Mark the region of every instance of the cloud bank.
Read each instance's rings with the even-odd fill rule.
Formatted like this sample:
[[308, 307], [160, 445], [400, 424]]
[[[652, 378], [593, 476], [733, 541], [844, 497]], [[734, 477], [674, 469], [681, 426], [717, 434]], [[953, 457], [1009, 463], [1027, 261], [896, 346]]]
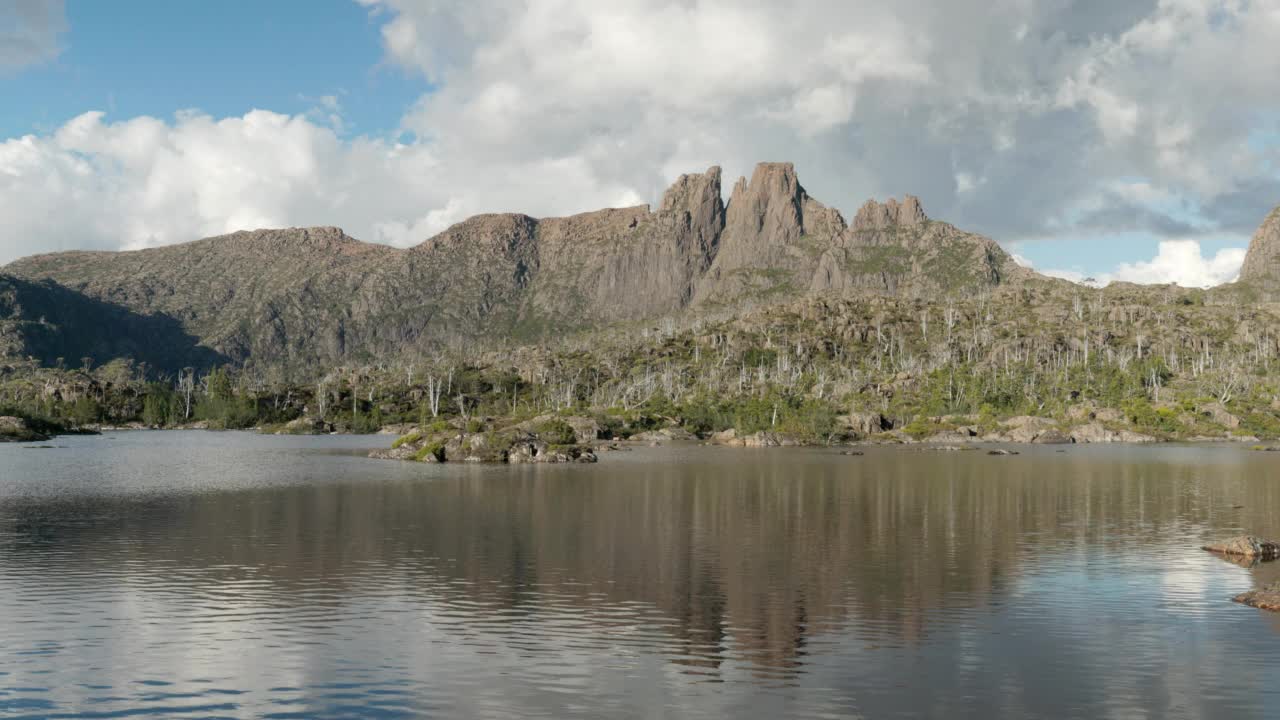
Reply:
[[10, 0], [0, 5], [0, 73], [10, 72], [23, 67], [54, 59], [60, 52], [59, 36], [67, 30], [65, 7], [62, 0]]
[[[1191, 288], [1206, 288], [1234, 281], [1238, 278], [1246, 252], [1245, 248], [1223, 248], [1210, 257], [1204, 256], [1201, 244], [1194, 240], [1167, 240], [1159, 243], [1157, 255], [1150, 260], [1121, 264], [1112, 272], [1086, 277], [1084, 273], [1071, 270], [1040, 270], [1044, 274], [1069, 280], [1104, 286], [1112, 282], [1130, 282], [1142, 284], [1175, 284]], [[1018, 259], [1022, 264], [1030, 266], [1023, 258]]]
[[[1280, 6], [1241, 0], [1137, 0], [1118, 4], [1073, 0], [798, 0], [794, 3], [712, 0], [476, 0], [464, 3], [361, 0], [381, 27], [388, 61], [420, 75], [430, 88], [388, 136], [349, 138], [341, 132], [340, 107], [296, 117], [259, 110], [228, 119], [183, 112], [171, 120], [143, 117], [113, 121], [90, 111], [54, 132], [0, 143], [0, 212], [19, 230], [0, 242], [0, 262], [33, 251], [78, 247], [142, 247], [259, 225], [338, 224], [360, 238], [407, 246], [476, 211], [517, 211], [545, 215], [653, 201], [676, 175], [721, 163], [731, 179], [761, 160], [793, 160], [812, 194], [850, 214], [866, 197], [918, 193], [932, 215], [1004, 241], [1139, 232], [1170, 240], [1193, 240], [1204, 234], [1248, 234], [1280, 197], [1275, 168], [1280, 141], [1280, 101], [1272, 79], [1280, 73]], [[1188, 275], [1174, 265], [1191, 257], [1175, 243], [1148, 262], [1131, 264], [1114, 273], [1194, 283], [1231, 274], [1232, 255], [1206, 260]]]

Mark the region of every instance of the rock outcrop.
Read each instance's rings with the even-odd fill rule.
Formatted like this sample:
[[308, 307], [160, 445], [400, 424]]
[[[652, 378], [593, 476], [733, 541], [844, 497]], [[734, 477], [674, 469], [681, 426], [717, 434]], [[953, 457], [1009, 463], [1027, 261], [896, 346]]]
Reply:
[[1272, 560], [1280, 558], [1280, 543], [1251, 536], [1241, 536], [1204, 546], [1203, 550], [1221, 554], [1263, 560]]
[[858, 211], [851, 227], [856, 232], [875, 230], [882, 230], [895, 227], [907, 227], [919, 225], [928, 220], [917, 197], [907, 194], [901, 204], [894, 198], [882, 204], [874, 200], [868, 200]]
[[1280, 286], [1280, 207], [1276, 207], [1265, 219], [1251, 239], [1240, 273], [1239, 281], [1267, 287]]

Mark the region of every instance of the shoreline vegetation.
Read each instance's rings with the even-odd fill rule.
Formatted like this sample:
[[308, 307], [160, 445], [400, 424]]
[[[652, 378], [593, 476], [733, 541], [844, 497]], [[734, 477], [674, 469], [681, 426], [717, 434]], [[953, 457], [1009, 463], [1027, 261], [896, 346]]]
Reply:
[[0, 412], [45, 435], [102, 427], [254, 429], [268, 433], [398, 432], [403, 438], [383, 456], [426, 461], [585, 461], [594, 444], [616, 440], [692, 439], [735, 446], [836, 445], [871, 442], [930, 443], [1067, 443], [1197, 441], [1260, 443], [1280, 438], [1280, 368], [1271, 366], [1280, 351], [1277, 305], [1247, 301], [1248, 288], [1231, 286], [1210, 291], [1124, 285], [1096, 289], [1056, 282], [1037, 282], [960, 299], [931, 300], [873, 295], [809, 298], [720, 318], [709, 315], [569, 333], [524, 346], [457, 345], [407, 358], [331, 368], [302, 383], [277, 370], [249, 365], [161, 374], [123, 358], [96, 368], [86, 359], [78, 369], [17, 363], [0, 368]]

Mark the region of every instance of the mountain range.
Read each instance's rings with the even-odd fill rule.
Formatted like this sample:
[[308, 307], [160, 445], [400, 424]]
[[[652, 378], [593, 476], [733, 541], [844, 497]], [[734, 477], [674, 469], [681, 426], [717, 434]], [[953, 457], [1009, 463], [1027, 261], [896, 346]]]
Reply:
[[[934, 298], [1033, 282], [1056, 282], [1019, 265], [993, 240], [927, 217], [917, 197], [862, 204], [851, 221], [806, 193], [791, 163], [761, 163], [749, 178], [739, 178], [724, 202], [719, 167], [680, 177], [664, 194], [656, 210], [647, 205], [540, 219], [518, 213], [474, 216], [409, 249], [359, 242], [334, 226], [246, 231], [158, 248], [120, 252], [73, 251], [26, 257], [0, 269], [0, 356], [32, 358], [45, 365], [130, 357], [162, 372], [227, 363], [284, 369], [299, 376], [339, 364], [362, 363], [426, 353], [454, 342], [532, 341], [597, 327], [700, 313], [737, 313], [754, 306], [822, 294], [869, 293]], [[1241, 280], [1265, 284], [1280, 261], [1280, 213], [1272, 213], [1251, 245]]]

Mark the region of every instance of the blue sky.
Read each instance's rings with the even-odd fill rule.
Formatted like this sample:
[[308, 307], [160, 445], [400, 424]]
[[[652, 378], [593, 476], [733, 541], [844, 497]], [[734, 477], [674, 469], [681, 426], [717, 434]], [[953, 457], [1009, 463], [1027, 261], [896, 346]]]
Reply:
[[661, 0], [602, 3], [595, 0], [440, 0], [294, 0], [213, 2], [11, 0], [0, 8], [0, 156], [0, 211], [12, 231], [0, 241], [0, 263], [34, 252], [80, 248], [132, 249], [258, 226], [338, 224], [360, 239], [409, 246], [476, 212], [517, 211], [546, 216], [655, 201], [676, 175], [722, 164], [728, 183], [760, 161], [792, 160], [810, 194], [850, 215], [868, 198], [919, 194], [931, 216], [992, 237], [1039, 269], [1068, 275], [1206, 284], [1230, 279], [1253, 229], [1280, 199], [1280, 99], [1272, 79], [1280, 76], [1280, 19], [1262, 5], [1225, 1], [1025, 4], [990, 18], [985, 0], [799, 0], [791, 6]]
[[323, 0], [218, 0], [214, 2], [143, 0], [105, 2], [81, 0], [65, 6], [70, 31], [62, 37], [63, 52], [55, 61], [0, 77], [3, 96], [23, 101], [0, 104], [0, 137], [51, 131], [88, 109], [99, 109], [118, 119], [138, 116], [171, 117], [177, 110], [198, 109], [217, 117], [240, 115], [253, 107], [298, 114], [316, 106], [322, 96], [336, 96], [341, 103], [347, 132], [365, 134], [394, 132], [407, 109], [429, 88], [424, 77], [384, 61], [378, 19], [354, 2]]

